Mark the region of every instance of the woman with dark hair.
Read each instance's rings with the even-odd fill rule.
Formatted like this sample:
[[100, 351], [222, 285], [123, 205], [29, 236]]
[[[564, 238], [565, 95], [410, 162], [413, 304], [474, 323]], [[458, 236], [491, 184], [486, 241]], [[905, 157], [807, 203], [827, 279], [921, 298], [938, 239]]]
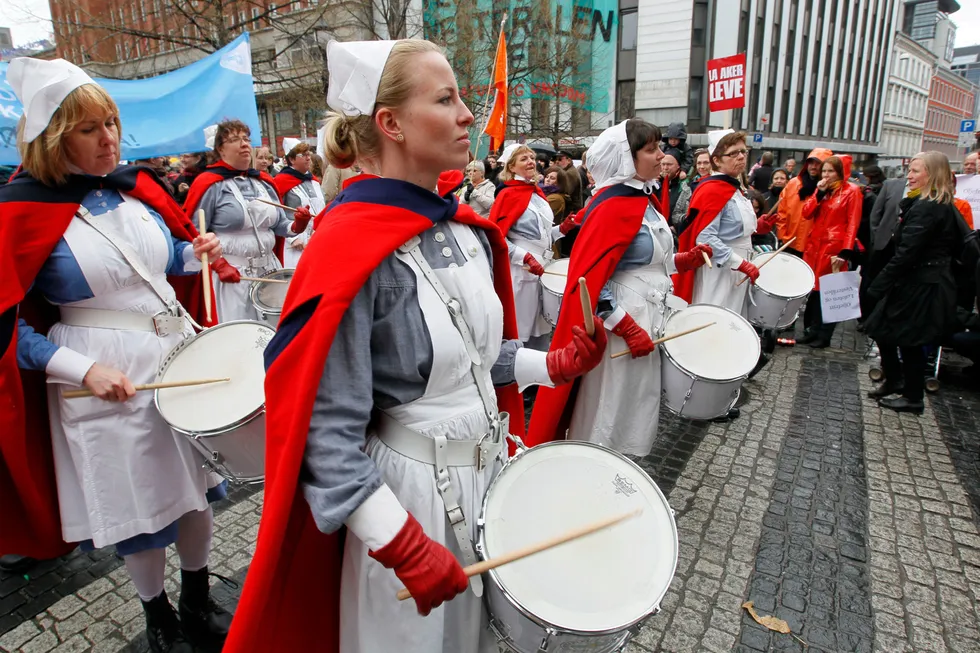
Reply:
[[910, 163], [907, 175], [909, 193], [899, 204], [901, 216], [893, 238], [895, 253], [868, 288], [868, 296], [877, 303], [866, 321], [866, 333], [878, 343], [885, 378], [882, 384], [868, 395], [878, 399], [881, 406], [900, 412], [923, 413], [925, 355], [923, 347], [941, 343], [955, 327], [957, 291], [951, 263], [962, 245], [961, 218], [954, 207], [951, 175], [948, 159], [942, 153], [931, 151], [917, 154]]
[[764, 197], [766, 204], [766, 213], [775, 213], [777, 209], [777, 205], [782, 197], [782, 193], [789, 181], [789, 174], [784, 168], [777, 168], [772, 173], [770, 184], [768, 191], [764, 193]]
[[708, 149], [704, 148], [699, 148], [694, 153], [694, 164], [695, 174], [690, 183], [692, 187], [702, 179], [710, 176], [712, 172], [711, 163], [711, 155]]
[[837, 271], [846, 271], [854, 249], [863, 209], [863, 196], [860, 188], [848, 181], [852, 158], [845, 156], [830, 156], [822, 163], [822, 177], [817, 186], [817, 192], [806, 201], [803, 208], [803, 218], [812, 222], [803, 259], [813, 271], [816, 280], [813, 293], [808, 300], [804, 314], [804, 336], [799, 342], [815, 348], [828, 347], [837, 323], [823, 323], [819, 288], [819, 280], [821, 276]]
[[[152, 382], [169, 353], [194, 333], [168, 275], [196, 275], [200, 256], [220, 257], [221, 248], [214, 234], [199, 235], [157, 178], [148, 169], [119, 165], [121, 132], [119, 110], [113, 99], [82, 70], [66, 61], [18, 58], [9, 63], [8, 82], [25, 108], [16, 137], [23, 170], [0, 189], [0, 211], [5, 226], [0, 253], [6, 271], [0, 282], [0, 350], [6, 352], [0, 361], [0, 421], [4, 429], [0, 447], [0, 550], [50, 559], [67, 553], [78, 543], [83, 550], [112, 546], [122, 560], [145, 612], [147, 641], [153, 653], [192, 653], [191, 645], [220, 648], [232, 617], [213, 602], [209, 592], [208, 561], [214, 522], [209, 500], [225, 496], [224, 485], [204, 468], [204, 462], [187, 438], [172, 431], [153, 405], [153, 392], [137, 393], [134, 386]], [[179, 618], [165, 591], [166, 552], [175, 543], [181, 570]], [[93, 394], [87, 398], [67, 398], [64, 391], [80, 385]], [[53, 304], [59, 316], [53, 324], [43, 319]]]
[[[672, 293], [671, 273], [693, 270], [705, 264], [704, 254], [713, 254], [710, 245], [697, 245], [690, 251], [675, 254], [670, 226], [650, 200], [653, 181], [659, 178], [663, 154], [660, 129], [640, 119], [630, 119], [604, 131], [587, 152], [591, 170], [597, 185], [592, 201], [580, 214], [582, 225], [570, 261], [565, 297], [576, 296], [578, 277], [585, 277], [597, 314], [602, 318], [612, 350], [627, 349], [632, 356], [621, 359], [604, 358], [598, 367], [584, 376], [575, 389], [572, 385], [539, 389], [530, 426], [529, 445], [564, 438], [591, 441], [626, 454], [642, 456], [650, 452], [657, 430], [661, 392], [660, 358], [652, 341], [665, 316], [667, 299]], [[581, 301], [563, 301], [551, 348], [558, 349], [571, 340], [572, 327], [583, 320]]]
[[279, 197], [272, 178], [267, 174], [249, 167], [252, 157], [249, 126], [239, 120], [227, 120], [209, 129], [209, 138], [213, 138], [213, 149], [219, 159], [196, 178], [183, 205], [188, 218], [195, 221], [198, 208], [204, 211], [206, 229], [220, 235], [225, 249], [225, 263], [212, 266], [217, 314], [220, 323], [235, 320], [259, 320], [259, 314], [249, 299], [249, 286], [240, 283], [241, 276], [258, 277], [283, 267], [275, 253], [276, 239], [303, 233], [312, 217], [310, 211], [302, 206], [290, 215], [268, 202], [278, 203]]
[[568, 213], [567, 208], [570, 201], [566, 171], [557, 166], [551, 166], [544, 171], [544, 178], [540, 185], [542, 191], [554, 214], [554, 225], [560, 225]]
[[204, 171], [208, 164], [207, 152], [183, 153], [180, 157], [182, 168], [180, 173], [174, 181], [174, 195], [178, 204], [183, 204], [186, 199], [190, 186], [199, 174]]

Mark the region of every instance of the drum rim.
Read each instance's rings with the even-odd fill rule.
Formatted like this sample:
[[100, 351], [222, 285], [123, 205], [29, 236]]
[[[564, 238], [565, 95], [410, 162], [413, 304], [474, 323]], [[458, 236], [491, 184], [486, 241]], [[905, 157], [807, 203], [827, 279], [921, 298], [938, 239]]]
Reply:
[[[543, 275], [538, 278], [539, 285], [542, 289], [557, 297], [559, 301], [563, 298], [567, 284], [567, 274], [566, 276], [565, 287], [563, 287], [561, 291], [557, 291], [546, 285], [545, 279], [547, 275]], [[547, 271], [558, 263], [565, 261], [569, 261], [565, 265], [566, 271], [570, 266], [570, 258], [563, 258], [559, 259], [554, 259], [547, 264], [544, 268]]]
[[[751, 370], [739, 375], [726, 379], [708, 379], [693, 375], [686, 367], [682, 366], [676, 358], [671, 355], [669, 348], [665, 342], [659, 349], [674, 365], [678, 369], [694, 380], [712, 384], [722, 385], [734, 382], [738, 380], [747, 378]], [[745, 317], [738, 314], [726, 307], [703, 303], [697, 303], [695, 304], [689, 304], [687, 308], [703, 306], [707, 306], [727, 312], [741, 319], [747, 324], [754, 335], [756, 335], [757, 352], [755, 356], [757, 360], [761, 352], [761, 341], [755, 332], [754, 325]], [[664, 330], [666, 333], [667, 325], [672, 317], [686, 309], [681, 309], [672, 313], [664, 320], [663, 325]]]
[[[265, 304], [259, 300], [256, 296], [261, 283], [252, 281], [248, 292], [249, 300], [257, 310], [270, 315], [281, 315], [282, 311], [282, 307], [272, 307]], [[295, 268], [282, 268], [268, 272], [261, 276], [262, 279], [271, 278], [276, 278], [283, 275], [286, 272], [290, 273], [288, 277], [290, 280], [295, 274]]]
[[520, 449], [507, 460], [486, 489], [482, 503], [480, 517], [477, 523], [478, 532], [476, 552], [481, 561], [487, 559], [485, 517], [490, 496], [507, 467], [530, 451], [555, 446], [581, 446], [594, 448], [617, 456], [649, 480], [667, 509], [675, 554], [671, 568], [670, 580], [646, 612], [639, 617], [621, 625], [599, 630], [582, 630], [564, 627], [543, 620], [531, 611], [507, 589], [499, 577], [496, 568], [487, 572], [495, 585], [508, 603], [525, 617], [542, 628], [555, 630], [556, 632], [582, 636], [591, 636], [612, 635], [628, 629], [656, 614], [675, 577], [679, 556], [679, 545], [678, 534], [674, 512], [662, 491], [653, 479], [637, 464], [625, 456], [613, 450], [591, 442], [574, 440], [558, 440]]
[[[219, 436], [242, 427], [253, 421], [265, 413], [265, 401], [242, 418], [230, 425], [214, 430], [190, 431], [172, 424], [160, 407], [160, 388], [153, 391], [153, 402], [158, 414], [168, 425], [171, 429], [183, 435], [193, 438]], [[240, 324], [259, 325], [275, 334], [275, 330], [265, 322], [256, 320], [234, 320], [206, 328], [190, 337], [186, 338], [167, 354], [158, 370], [156, 378], [158, 382], [166, 372], [179, 353], [204, 334], [228, 326]]]
[[749, 289], [749, 294], [761, 293], [769, 297], [780, 300], [793, 301], [804, 298], [812, 292], [814, 292], [812, 288], [804, 293], [799, 295], [793, 296], [778, 295], [769, 291], [768, 291], [761, 287], [756, 285], [751, 285]]

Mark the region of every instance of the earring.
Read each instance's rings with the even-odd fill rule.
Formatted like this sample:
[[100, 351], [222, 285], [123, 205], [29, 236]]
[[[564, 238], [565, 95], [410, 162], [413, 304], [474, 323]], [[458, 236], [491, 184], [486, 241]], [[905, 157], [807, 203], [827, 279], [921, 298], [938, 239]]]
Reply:
[[400, 143], [403, 143], [405, 139], [403, 134], [399, 133], [396, 137], [396, 141]]

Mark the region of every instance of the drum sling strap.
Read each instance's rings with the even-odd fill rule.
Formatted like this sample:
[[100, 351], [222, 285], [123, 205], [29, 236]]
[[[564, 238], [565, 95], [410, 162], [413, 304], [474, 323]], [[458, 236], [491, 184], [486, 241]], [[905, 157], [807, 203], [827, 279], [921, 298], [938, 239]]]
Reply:
[[[435, 468], [436, 485], [444, 504], [448, 518], [466, 565], [474, 564], [477, 560], [466, 519], [451, 482], [448, 467], [453, 466], [475, 465], [479, 470], [493, 461], [502, 449], [509, 426], [509, 416], [496, 410], [495, 394], [488, 382], [488, 375], [483, 366], [482, 359], [463, 315], [460, 303], [448, 293], [422, 254], [420, 247], [421, 239], [416, 236], [399, 248], [400, 252], [409, 254], [447, 309], [454, 325], [462, 339], [471, 363], [471, 373], [481, 398], [490, 429], [478, 443], [450, 441], [443, 435], [428, 438], [406, 427], [384, 414], [384, 428], [395, 435], [392, 449], [399, 451], [399, 440], [407, 443], [422, 438], [433, 441], [434, 455], [423, 462], [431, 461]], [[479, 575], [469, 579], [475, 596], [482, 596], [483, 586]], [[400, 452], [414, 458], [410, 453]]]
[[[234, 179], [232, 179], [229, 185], [232, 193], [236, 200], [241, 206], [243, 210], [245, 219], [249, 222], [259, 248], [260, 258], [265, 258], [268, 254], [262, 242], [255, 222], [248, 209], [248, 204]], [[243, 178], [250, 183], [258, 198], [269, 199], [268, 194], [260, 183], [256, 183], [251, 178], [245, 177]], [[251, 260], [249, 260], [248, 270], [256, 269], [251, 266]]]
[[[86, 207], [80, 206], [76, 215], [108, 240], [120, 253], [127, 262], [168, 308], [153, 316], [153, 319], [157, 334], [162, 337], [182, 330], [181, 318], [188, 320], [195, 329], [204, 330], [191, 317], [180, 303], [174, 298], [169, 297], [159, 280], [152, 277], [144, 266], [137, 253], [126, 243], [119, 239], [105, 222], [102, 216], [92, 215]], [[144, 217], [152, 219], [148, 214]], [[84, 309], [93, 311], [98, 309]]]

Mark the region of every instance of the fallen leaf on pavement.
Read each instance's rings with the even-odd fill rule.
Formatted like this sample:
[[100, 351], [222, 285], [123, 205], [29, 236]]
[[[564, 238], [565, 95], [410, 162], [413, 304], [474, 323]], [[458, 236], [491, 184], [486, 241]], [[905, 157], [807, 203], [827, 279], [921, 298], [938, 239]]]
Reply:
[[804, 647], [808, 647], [807, 643], [792, 632], [788, 624], [785, 620], [770, 615], [761, 617], [755, 612], [753, 601], [747, 601], [741, 605], [756, 622], [770, 630], [776, 631], [785, 634], [789, 634], [804, 645]]

